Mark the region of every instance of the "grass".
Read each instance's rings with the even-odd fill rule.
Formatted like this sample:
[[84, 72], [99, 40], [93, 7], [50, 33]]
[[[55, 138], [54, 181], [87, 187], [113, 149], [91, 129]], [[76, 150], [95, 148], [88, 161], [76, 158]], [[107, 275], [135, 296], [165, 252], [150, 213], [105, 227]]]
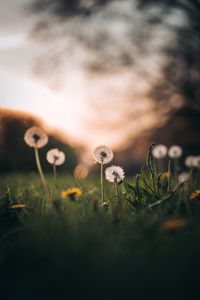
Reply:
[[[36, 174], [19, 174], [0, 177], [0, 282], [2, 299], [78, 299], [189, 299], [198, 298], [198, 280], [200, 256], [200, 199], [190, 199], [191, 192], [200, 188], [198, 175], [194, 172], [189, 181], [184, 184], [179, 184], [176, 178], [163, 176], [156, 169], [154, 159], [149, 155], [145, 166], [139, 175], [128, 179], [120, 185], [120, 211], [115, 210], [115, 192], [114, 185], [106, 182], [105, 189], [105, 199], [109, 204], [108, 208], [100, 206], [99, 180], [94, 178], [78, 181], [72, 177], [63, 175], [59, 177], [55, 187], [53, 176], [48, 176], [47, 181], [51, 187], [52, 201], [47, 197]], [[68, 199], [61, 199], [60, 195], [61, 191], [70, 186], [80, 187], [82, 195], [77, 202], [73, 202]], [[25, 209], [11, 209], [12, 204], [25, 204]]]

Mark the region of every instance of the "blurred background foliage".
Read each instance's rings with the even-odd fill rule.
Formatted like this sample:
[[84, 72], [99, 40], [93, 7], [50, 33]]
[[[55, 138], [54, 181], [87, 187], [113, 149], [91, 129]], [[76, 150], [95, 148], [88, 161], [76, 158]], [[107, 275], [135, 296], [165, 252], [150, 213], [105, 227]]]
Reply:
[[[36, 64], [36, 71], [48, 77], [49, 70], [59, 67], [66, 59], [66, 55], [72, 53], [72, 48], [56, 46], [56, 40], [68, 42], [70, 38], [75, 52], [78, 47], [86, 50], [89, 57], [84, 62], [84, 69], [93, 76], [121, 73], [125, 70], [133, 74], [128, 93], [125, 98], [121, 97], [122, 107], [118, 110], [117, 103], [118, 99], [116, 95], [110, 101], [109, 97], [92, 99], [91, 104], [98, 111], [102, 111], [107, 107], [114, 108], [116, 102], [116, 118], [115, 123], [111, 119], [111, 114], [102, 115], [103, 120], [92, 120], [94, 126], [103, 128], [107, 126], [111, 128], [124, 127], [124, 134], [129, 136], [129, 141], [119, 159], [126, 161], [127, 154], [138, 159], [139, 163], [143, 160], [149, 143], [154, 141], [168, 145], [179, 143], [184, 148], [186, 154], [196, 154], [200, 152], [199, 142], [200, 138], [200, 87], [199, 83], [200, 77], [200, 63], [199, 52], [200, 46], [199, 29], [200, 0], [144, 0], [121, 1], [109, 0], [79, 0], [75, 1], [69, 0], [43, 0], [41, 1], [33, 1], [32, 11], [40, 15], [39, 21], [33, 29], [32, 36], [39, 40], [49, 41], [50, 45], [55, 45], [55, 49], [51, 51], [51, 56], [42, 57]], [[134, 91], [135, 82], [133, 78], [136, 74], [136, 84], [138, 78], [144, 79], [151, 86], [144, 94], [154, 103], [153, 108], [147, 108], [143, 111], [137, 111], [137, 101], [146, 104], [145, 100]], [[144, 127], [143, 133], [132, 137], [130, 132], [131, 124], [138, 121], [138, 127]], [[157, 118], [158, 122], [146, 129], [144, 124], [149, 115], [151, 121]], [[128, 85], [122, 74], [122, 81]], [[155, 75], [157, 69], [159, 76]], [[43, 58], [43, 64], [39, 63]], [[57, 30], [60, 25], [61, 31]]]

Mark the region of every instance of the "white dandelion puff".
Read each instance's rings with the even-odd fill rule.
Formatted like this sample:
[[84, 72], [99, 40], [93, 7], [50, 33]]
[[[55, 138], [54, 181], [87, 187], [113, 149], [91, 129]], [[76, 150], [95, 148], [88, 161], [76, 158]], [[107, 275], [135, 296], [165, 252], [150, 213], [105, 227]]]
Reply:
[[185, 160], [185, 165], [189, 168], [193, 168], [195, 165], [195, 156], [189, 155], [191, 156], [186, 157]]
[[94, 151], [94, 157], [95, 161], [101, 164], [107, 164], [112, 161], [113, 157], [113, 153], [111, 149], [107, 146], [103, 145], [99, 145], [101, 146], [96, 147]]
[[190, 177], [190, 173], [188, 172], [184, 172], [180, 173], [178, 177], [178, 181], [181, 183], [187, 182], [188, 181]]
[[115, 182], [119, 184], [122, 182], [125, 176], [124, 170], [119, 166], [113, 166], [106, 168], [105, 172], [105, 176], [108, 181], [111, 182]]
[[33, 126], [26, 131], [24, 136], [24, 140], [28, 146], [36, 148], [41, 148], [45, 146], [48, 142], [48, 137], [46, 133], [40, 128], [35, 126]]
[[56, 149], [52, 149], [47, 152], [46, 158], [49, 163], [53, 165], [58, 166], [62, 165], [65, 161], [65, 156], [64, 152], [60, 151], [59, 149], [55, 148]]
[[195, 156], [194, 159], [194, 167], [196, 168], [200, 168], [200, 156]]
[[168, 152], [169, 157], [173, 159], [178, 158], [182, 155], [183, 151], [181, 147], [177, 145], [172, 145], [174, 146], [171, 146]]
[[157, 145], [153, 148], [152, 153], [152, 154], [156, 159], [160, 159], [164, 158], [167, 154], [167, 147], [164, 145], [160, 144], [158, 145]]

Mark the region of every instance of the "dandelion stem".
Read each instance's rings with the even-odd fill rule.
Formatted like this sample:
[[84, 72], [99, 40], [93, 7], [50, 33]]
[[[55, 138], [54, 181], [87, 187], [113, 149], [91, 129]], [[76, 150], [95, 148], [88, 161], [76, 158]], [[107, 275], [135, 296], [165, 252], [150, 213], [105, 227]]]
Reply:
[[103, 204], [104, 200], [104, 176], [103, 172], [104, 170], [103, 166], [103, 162], [101, 162], [101, 201]]
[[119, 208], [120, 205], [120, 200], [119, 189], [117, 181], [115, 181], [115, 185], [116, 195], [117, 198], [116, 203]]
[[44, 174], [42, 168], [40, 160], [38, 148], [37, 147], [33, 148], [35, 149], [35, 155], [36, 163], [38, 170], [41, 180], [43, 186], [45, 190], [45, 191], [49, 197], [51, 201], [51, 195], [47, 186], [47, 185]]
[[117, 180], [115, 180], [115, 184], [116, 198], [116, 204], [113, 210], [113, 213], [114, 221], [116, 224], [117, 225], [119, 224], [120, 218], [120, 200], [119, 189], [118, 185]]
[[53, 171], [55, 183], [57, 182], [57, 172], [55, 162], [53, 165]]
[[174, 158], [174, 175], [176, 179], [179, 169], [179, 163], [178, 158]]

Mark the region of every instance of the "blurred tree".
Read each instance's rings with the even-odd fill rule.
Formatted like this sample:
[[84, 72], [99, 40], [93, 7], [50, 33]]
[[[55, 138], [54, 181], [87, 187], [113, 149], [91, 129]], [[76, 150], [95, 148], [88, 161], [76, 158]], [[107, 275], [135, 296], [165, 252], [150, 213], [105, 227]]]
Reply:
[[[32, 126], [38, 126], [43, 128], [42, 121], [32, 116], [22, 113], [13, 113], [10, 111], [0, 110], [0, 138], [0, 173], [4, 173], [20, 171], [35, 171], [36, 169], [33, 149], [27, 146], [24, 141], [24, 134], [27, 129]], [[77, 164], [77, 157], [73, 149], [59, 138], [50, 133], [49, 136], [49, 141], [47, 145], [40, 150], [41, 155], [41, 159], [45, 171], [52, 171], [52, 166], [47, 163], [46, 159], [46, 155], [47, 151], [53, 148], [58, 148], [63, 151], [66, 155], [66, 162], [61, 166], [59, 168], [60, 171], [66, 171], [70, 172], [74, 170], [74, 169]]]
[[[82, 47], [88, 54], [87, 59], [81, 62], [87, 72], [92, 74], [93, 86], [95, 79], [93, 75], [103, 75], [108, 82], [107, 74], [118, 75], [127, 87], [126, 91], [120, 94], [118, 87], [121, 81], [114, 80], [118, 83], [110, 90], [106, 85], [107, 91], [102, 97], [98, 95], [91, 102], [98, 113], [102, 112], [100, 118], [95, 116], [91, 123], [93, 128], [117, 128], [125, 133], [128, 137], [130, 146], [132, 138], [135, 146], [131, 146], [138, 158], [137, 151], [142, 153], [140, 145], [147, 146], [152, 139], [161, 140], [168, 145], [178, 142], [186, 147], [188, 153], [199, 151], [199, 124], [198, 120], [200, 112], [200, 60], [199, 55], [200, 45], [199, 30], [200, 0], [127, 0], [121, 1], [79, 0], [75, 1], [71, 0], [34, 0], [32, 7], [33, 11], [43, 15], [31, 34], [44, 40], [49, 39], [53, 50], [52, 55], [46, 56], [48, 68], [57, 69], [66, 60], [62, 58], [69, 54], [72, 58], [77, 49]], [[144, 79], [150, 84], [150, 89], [142, 86], [143, 95], [136, 92], [135, 86]], [[61, 49], [61, 44], [57, 43], [57, 39], [65, 40], [71, 46]], [[134, 74], [128, 79], [122, 75], [124, 70]], [[38, 70], [42, 71], [42, 64], [38, 63]], [[130, 128], [135, 121], [137, 128]], [[52, 19], [42, 18], [50, 14]], [[147, 130], [150, 123], [153, 130]], [[47, 69], [46, 74], [49, 74], [51, 70]], [[139, 139], [135, 132], [141, 135]], [[109, 99], [104, 97], [109, 94]], [[111, 114], [114, 109], [116, 114]], [[158, 123], [154, 122], [157, 117]], [[61, 28], [59, 32], [57, 25]], [[142, 131], [146, 132], [141, 136]], [[141, 131], [137, 130], [141, 126]]]

